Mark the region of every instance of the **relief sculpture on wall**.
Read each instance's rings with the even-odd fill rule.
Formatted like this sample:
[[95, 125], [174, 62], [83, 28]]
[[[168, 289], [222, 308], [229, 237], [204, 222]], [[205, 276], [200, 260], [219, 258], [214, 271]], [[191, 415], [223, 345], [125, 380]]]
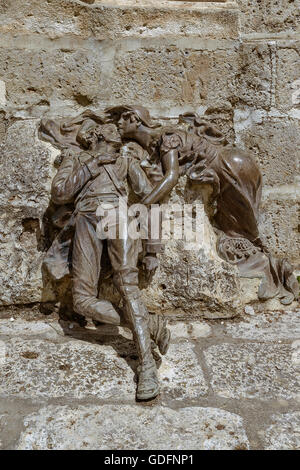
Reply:
[[[157, 346], [161, 354], [166, 354], [171, 335], [162, 316], [150, 314], [142, 301], [139, 283], [139, 271], [141, 264], [151, 276], [158, 266], [159, 254], [163, 248], [160, 237], [149, 237], [143, 240], [133, 239], [127, 231], [120, 236], [121, 227], [127, 227], [134, 217], [127, 213], [128, 190], [132, 191], [138, 201], [148, 208], [154, 204], [159, 204], [169, 195], [181, 176], [186, 175], [188, 185], [194, 185], [200, 195], [202, 186], [210, 187], [210, 219], [217, 236], [217, 250], [220, 257], [229, 263], [237, 265], [242, 276], [262, 277], [257, 297], [262, 300], [278, 297], [282, 304], [289, 305], [298, 294], [298, 285], [288, 261], [274, 258], [265, 247], [259, 233], [258, 223], [262, 184], [261, 173], [254, 159], [247, 153], [228, 143], [223, 135], [215, 126], [190, 112], [178, 117], [178, 125], [164, 126], [154, 123], [147, 109], [139, 105], [110, 107], [99, 114], [88, 110], [73, 119], [43, 120], [40, 127], [40, 137], [61, 149], [61, 163], [52, 184], [52, 199], [55, 209], [53, 219], [60, 231], [49, 249], [44, 262], [44, 269], [55, 282], [67, 276], [72, 280], [72, 308], [78, 316], [88, 318], [96, 322], [130, 326], [132, 331], [139, 358], [137, 399], [144, 400], [154, 397], [160, 392], [152, 345]], [[106, 249], [113, 282], [121, 297], [121, 307], [100, 296], [99, 292], [103, 255]], [[106, 222], [115, 229], [115, 237], [105, 237], [101, 230], [102, 213], [99, 208], [106, 209]], [[126, 154], [120, 149], [133, 142], [143, 150], [140, 154]], [[126, 206], [124, 213], [120, 210], [117, 220], [114, 214], [121, 198]]]

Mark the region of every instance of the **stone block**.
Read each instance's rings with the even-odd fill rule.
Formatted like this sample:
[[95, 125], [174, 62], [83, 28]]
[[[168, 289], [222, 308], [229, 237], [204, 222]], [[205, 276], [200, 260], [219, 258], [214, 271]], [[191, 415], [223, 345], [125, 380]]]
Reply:
[[211, 378], [211, 385], [216, 394], [223, 397], [240, 399], [245, 398], [259, 399], [263, 400], [270, 399], [296, 399], [299, 395], [300, 390], [299, 381], [299, 376], [292, 362], [292, 352], [290, 346], [286, 345], [254, 343], [239, 345], [229, 343], [212, 346], [203, 352], [210, 370]]
[[245, 315], [240, 323], [229, 324], [226, 328], [226, 332], [230, 337], [257, 341], [272, 342], [283, 341], [297, 339], [300, 337], [300, 310], [295, 311], [283, 312], [275, 312], [256, 314], [253, 310], [253, 316]]
[[191, 344], [186, 341], [181, 343], [173, 344], [170, 347], [167, 354], [163, 359], [159, 374], [162, 385], [163, 400], [169, 399], [171, 398], [177, 400], [196, 400], [203, 396], [207, 395], [208, 391], [208, 387], [204, 378], [203, 373]]
[[44, 400], [50, 398], [67, 397], [80, 399], [89, 397], [119, 400], [120, 394], [124, 400], [135, 400], [134, 373], [123, 358], [119, 357], [111, 345], [87, 344], [81, 341], [61, 344], [51, 343], [43, 339], [29, 340], [22, 340], [15, 338], [5, 342], [7, 354], [5, 363], [1, 364], [0, 397], [11, 396]]
[[258, 0], [236, 0], [241, 12], [241, 27], [243, 33], [262, 33], [287, 31], [290, 32], [295, 32], [299, 30], [299, 19], [300, 21], [299, 9], [297, 6], [297, 0], [291, 0], [288, 2], [285, 0], [278, 0], [275, 2], [271, 0], [266, 0], [262, 1]]
[[107, 98], [107, 88], [108, 84], [105, 65], [109, 59], [109, 51], [106, 51], [106, 58], [104, 58], [101, 47], [96, 53], [93, 49], [76, 48], [71, 49], [62, 45], [60, 49], [41, 49], [29, 48], [25, 50], [17, 47], [4, 49], [0, 49], [0, 58], [1, 76], [6, 85], [7, 106], [16, 110], [26, 110], [29, 115], [41, 117], [50, 110], [55, 113], [55, 107], [59, 108], [59, 112], [67, 112], [60, 108], [72, 106], [72, 114], [84, 107], [91, 105], [92, 101], [101, 102]]
[[205, 44], [202, 50], [196, 50], [185, 43], [172, 44], [154, 46], [142, 44], [129, 50], [120, 49], [116, 56], [112, 85], [114, 101], [123, 102], [138, 102], [150, 107], [158, 114], [168, 115], [171, 108], [188, 109], [188, 105], [194, 109], [200, 106], [204, 108], [211, 108], [219, 112], [231, 110], [231, 104], [234, 100], [234, 84], [237, 71], [237, 52], [235, 47], [231, 47], [227, 50], [205, 50]]
[[251, 106], [256, 108], [269, 109], [271, 105], [272, 75], [272, 63], [270, 46], [264, 42], [251, 42], [249, 43], [242, 43], [239, 52], [239, 70], [236, 79], [235, 92], [236, 96], [235, 101], [237, 104]]
[[[170, 203], [190, 202], [189, 197], [194, 198], [197, 207], [196, 216], [189, 221], [194, 224], [193, 231], [183, 230], [183, 216], [173, 219], [174, 225], [173, 229], [170, 233], [171, 237], [165, 241], [164, 252], [159, 255], [160, 265], [152, 280], [151, 284], [143, 290], [143, 297], [148, 309], [152, 312], [171, 314], [175, 312], [190, 316], [198, 316], [206, 318], [230, 318], [236, 315], [240, 310], [242, 303], [240, 295], [240, 285], [238, 272], [236, 267], [222, 260], [216, 253], [216, 237], [204, 209], [200, 193], [194, 192], [186, 187], [186, 177], [182, 177], [170, 196]], [[182, 235], [196, 237], [193, 241], [181, 239]], [[165, 222], [163, 222], [163, 234], [167, 233]]]
[[[300, 103], [300, 41], [287, 41], [285, 42], [278, 42], [277, 49], [276, 72], [276, 91], [275, 89], [276, 108], [283, 112], [287, 112], [292, 109], [300, 109]], [[299, 133], [299, 123], [298, 125], [298, 135]]]
[[115, 449], [124, 450], [185, 450], [193, 449], [206, 450], [249, 449], [249, 442], [244, 427], [242, 418], [235, 414], [216, 408], [187, 407], [176, 410], [159, 406], [153, 407], [142, 406], [118, 405], [80, 405], [75, 407], [50, 405], [26, 417], [24, 421], [24, 429], [17, 445], [17, 449], [52, 449], [111, 450]]
[[299, 197], [297, 200], [297, 187], [295, 186], [286, 195], [282, 195], [280, 188], [271, 193], [265, 195], [262, 201], [260, 219], [260, 230], [266, 245], [270, 252], [276, 256], [283, 257], [287, 257], [290, 261], [296, 265], [299, 263], [300, 244], [299, 229]]
[[53, 162], [58, 152], [51, 146], [40, 141], [37, 136], [37, 130], [38, 120], [16, 120], [9, 127], [0, 147], [0, 166], [1, 174], [5, 175], [0, 184], [0, 239], [1, 251], [0, 290], [1, 306], [16, 303], [30, 303], [40, 301], [42, 290], [41, 267], [45, 246], [42, 231], [42, 223], [44, 214], [49, 204], [51, 182], [54, 175], [54, 169]]
[[86, 39], [92, 35], [98, 40], [117, 39], [127, 37], [155, 37], [178, 36], [184, 37], [188, 35], [207, 38], [221, 38], [225, 39], [238, 37], [238, 10], [234, 4], [227, 5], [220, 3], [217, 8], [212, 4], [208, 4], [204, 7], [200, 4], [195, 3], [184, 9], [181, 4], [166, 1], [154, 3], [145, 1], [136, 3], [129, 0], [113, 3], [108, 1], [91, 5], [81, 3], [74, 0], [50, 0], [42, 3], [38, 0], [30, 0], [30, 8], [20, 0], [16, 0], [13, 4], [9, 1], [5, 0], [2, 10], [2, 21], [0, 27], [0, 32], [9, 33], [40, 34], [54, 39], [62, 37], [67, 34]]
[[263, 177], [263, 182], [264, 186], [277, 186], [291, 184], [295, 183], [298, 173], [298, 168], [300, 157], [300, 144], [299, 121], [295, 119], [268, 119], [262, 118], [260, 122], [254, 122], [250, 123], [245, 120], [245, 127], [240, 129], [238, 133], [238, 139], [239, 145], [248, 150], [256, 159], [260, 166]]

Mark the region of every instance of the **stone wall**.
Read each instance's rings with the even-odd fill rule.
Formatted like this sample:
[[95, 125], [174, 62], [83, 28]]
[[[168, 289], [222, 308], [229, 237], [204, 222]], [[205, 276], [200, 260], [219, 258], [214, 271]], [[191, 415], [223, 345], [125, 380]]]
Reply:
[[[299, 151], [300, 84], [299, 55], [299, 12], [296, 1], [281, 0], [275, 3], [267, 0], [209, 3], [202, 2], [113, 0], [86, 2], [75, 0], [2, 0], [0, 4], [0, 163], [2, 177], [0, 185], [0, 281], [0, 304], [5, 305], [38, 302], [42, 300], [43, 285], [40, 268], [47, 245], [42, 232], [44, 214], [48, 206], [50, 186], [55, 171], [53, 163], [58, 151], [38, 139], [37, 128], [40, 117], [73, 116], [88, 108], [97, 109], [120, 103], [138, 102], [148, 107], [154, 117], [167, 121], [186, 111], [193, 110], [205, 115], [219, 125], [231, 141], [252, 152], [260, 163], [264, 179], [264, 188], [261, 227], [271, 252], [288, 258], [297, 265], [300, 261], [297, 206], [300, 196], [298, 167]], [[234, 284], [233, 297], [239, 287]]]

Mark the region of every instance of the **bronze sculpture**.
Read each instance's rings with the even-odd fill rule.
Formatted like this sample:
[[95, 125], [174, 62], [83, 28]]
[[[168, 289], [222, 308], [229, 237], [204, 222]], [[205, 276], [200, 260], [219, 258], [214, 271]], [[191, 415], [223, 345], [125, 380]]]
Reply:
[[[73, 286], [73, 308], [77, 313], [95, 321], [117, 325], [126, 322], [132, 329], [139, 357], [137, 398], [143, 400], [155, 397], [159, 392], [157, 372], [151, 349], [151, 338], [158, 346], [161, 354], [165, 354], [170, 340], [170, 335], [164, 319], [149, 314], [142, 301], [138, 283], [138, 265], [139, 244], [127, 235], [123, 238], [107, 238], [108, 255], [113, 269], [113, 281], [122, 298], [124, 314], [107, 299], [99, 298], [98, 289], [103, 242], [97, 234], [97, 208], [108, 203], [115, 209], [120, 198], [126, 198], [126, 184], [127, 180], [141, 202], [147, 206], [160, 202], [175, 187], [180, 175], [187, 175], [189, 184], [208, 185], [212, 188], [210, 202], [214, 209], [211, 220], [218, 235], [217, 250], [223, 259], [238, 266], [242, 274], [260, 274], [264, 276], [258, 293], [259, 299], [264, 300], [278, 296], [283, 304], [290, 304], [298, 294], [298, 285], [287, 260], [276, 260], [268, 253], [261, 239], [258, 228], [258, 218], [262, 184], [261, 174], [255, 161], [246, 153], [228, 144], [220, 131], [193, 113], [180, 116], [177, 126], [165, 127], [154, 124], [147, 109], [137, 105], [110, 107], [102, 114], [86, 111], [76, 118], [57, 122], [49, 120], [41, 122], [40, 137], [51, 142], [62, 150], [62, 162], [52, 185], [52, 200], [59, 207], [57, 220], [63, 219], [62, 229], [47, 253], [44, 264], [51, 276], [56, 280], [61, 279], [71, 270]], [[148, 154], [148, 170], [137, 158], [120, 156], [121, 144], [135, 142]], [[145, 265], [150, 272], [157, 268], [156, 254], [161, 250], [160, 240], [150, 240], [145, 241]]]

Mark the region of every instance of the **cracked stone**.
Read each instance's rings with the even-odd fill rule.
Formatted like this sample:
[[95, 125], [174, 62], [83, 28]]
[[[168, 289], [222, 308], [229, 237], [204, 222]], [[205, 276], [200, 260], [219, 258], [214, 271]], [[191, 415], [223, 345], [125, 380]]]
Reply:
[[217, 449], [249, 449], [249, 443], [243, 425], [243, 421], [240, 416], [220, 409], [213, 408], [191, 407], [174, 410], [164, 407], [128, 406], [109, 405], [99, 406], [78, 406], [74, 408], [67, 406], [52, 406], [41, 408], [39, 412], [29, 415], [24, 421], [25, 429], [20, 438], [17, 448], [21, 450], [38, 449], [133, 449], [186, 449], [204, 449], [208, 450]]

